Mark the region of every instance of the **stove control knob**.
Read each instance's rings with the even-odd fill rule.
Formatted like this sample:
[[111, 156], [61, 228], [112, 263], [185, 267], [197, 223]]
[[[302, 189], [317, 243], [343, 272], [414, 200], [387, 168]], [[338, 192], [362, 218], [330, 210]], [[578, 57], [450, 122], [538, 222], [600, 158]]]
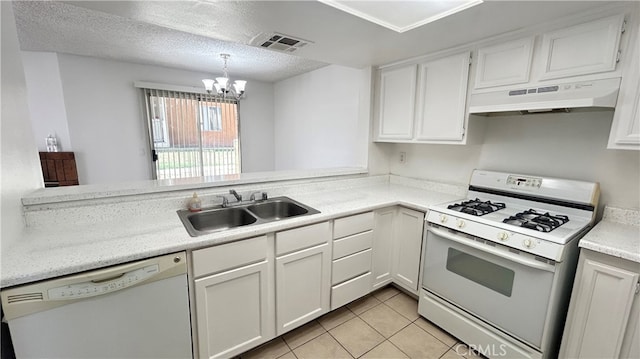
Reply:
[[448, 218], [446, 215], [442, 214], [440, 216], [440, 222], [442, 223], [446, 223]]
[[525, 239], [524, 241], [523, 239], [523, 244], [526, 248], [530, 248], [534, 247], [534, 242], [530, 239]]
[[459, 228], [463, 228], [465, 226], [465, 222], [462, 220], [458, 219], [457, 222], [457, 227]]
[[498, 239], [504, 241], [506, 241], [507, 240], [509, 236], [508, 235], [506, 232], [499, 232], [497, 236]]

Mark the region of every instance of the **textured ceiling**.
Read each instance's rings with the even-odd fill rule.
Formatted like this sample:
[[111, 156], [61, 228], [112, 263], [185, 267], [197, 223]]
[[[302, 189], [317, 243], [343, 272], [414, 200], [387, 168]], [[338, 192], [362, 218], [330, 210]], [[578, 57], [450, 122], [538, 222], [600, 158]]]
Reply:
[[[604, 1], [489, 1], [457, 14], [400, 34], [316, 1], [70, 1], [64, 2], [42, 1], [14, 1], [14, 8], [20, 44], [23, 50], [59, 52], [107, 58], [218, 74], [223, 66], [218, 54], [227, 53], [232, 55], [229, 66], [231, 76], [266, 81], [277, 81], [333, 63], [356, 67], [384, 64], [467, 43], [611, 3]], [[255, 40], [270, 32], [278, 32], [309, 40], [314, 42], [291, 55], [251, 46]], [[388, 1], [390, 11], [400, 2]]]
[[22, 1], [13, 3], [18, 30], [18, 35], [22, 50], [58, 52], [127, 61], [136, 63], [149, 64], [210, 73], [217, 76], [221, 75], [223, 63], [219, 53], [228, 53], [232, 55], [229, 61], [229, 71], [231, 76], [268, 82], [276, 81], [325, 66], [326, 63], [227, 41], [218, 40], [203, 36], [143, 22], [67, 4], [55, 2]]

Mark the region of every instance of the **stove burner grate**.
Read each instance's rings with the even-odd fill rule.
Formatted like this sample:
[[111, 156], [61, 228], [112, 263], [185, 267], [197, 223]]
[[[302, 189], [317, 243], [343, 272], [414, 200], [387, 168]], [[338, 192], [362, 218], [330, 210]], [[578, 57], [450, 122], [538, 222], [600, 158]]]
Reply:
[[503, 220], [504, 223], [531, 229], [542, 232], [550, 232], [556, 228], [568, 222], [569, 220], [568, 216], [564, 215], [552, 215], [548, 212], [544, 213], [540, 213], [532, 209], [530, 209], [523, 212], [518, 213]]
[[483, 201], [477, 198], [473, 200], [464, 201], [460, 203], [456, 203], [448, 206], [447, 208], [456, 211], [469, 214], [476, 216], [480, 216], [497, 211], [506, 207], [505, 203], [493, 203], [490, 201]]

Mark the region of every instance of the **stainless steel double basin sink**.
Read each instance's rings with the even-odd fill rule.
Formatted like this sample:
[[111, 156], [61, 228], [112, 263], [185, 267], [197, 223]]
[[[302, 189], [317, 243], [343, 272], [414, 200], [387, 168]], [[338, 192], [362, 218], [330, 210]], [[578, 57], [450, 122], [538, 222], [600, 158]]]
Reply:
[[188, 233], [193, 237], [234, 228], [238, 227], [261, 224], [280, 220], [295, 217], [320, 213], [319, 211], [296, 201], [288, 197], [283, 196], [260, 201], [223, 207], [221, 206], [203, 210], [199, 212], [191, 212], [188, 210], [178, 210], [177, 212]]

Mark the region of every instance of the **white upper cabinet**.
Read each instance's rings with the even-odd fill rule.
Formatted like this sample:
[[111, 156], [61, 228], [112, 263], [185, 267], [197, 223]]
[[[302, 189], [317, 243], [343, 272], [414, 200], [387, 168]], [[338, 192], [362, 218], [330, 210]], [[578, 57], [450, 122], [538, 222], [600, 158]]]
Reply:
[[631, 41], [628, 42], [627, 47], [622, 49], [622, 80], [612, 124], [611, 131], [609, 139], [608, 148], [613, 149], [629, 149], [640, 150], [640, 45], [638, 45], [640, 33], [640, 5], [636, 4], [632, 24], [627, 30], [630, 34]]
[[528, 37], [521, 39], [487, 47], [479, 48], [477, 55], [477, 67], [474, 86], [475, 89], [524, 83], [529, 82], [534, 42], [535, 37]]
[[419, 87], [416, 117], [416, 128], [415, 139], [419, 141], [462, 141], [464, 134], [468, 77], [470, 61], [470, 51], [460, 54], [420, 64], [419, 69]]
[[412, 138], [416, 90], [416, 65], [408, 66], [391, 70], [382, 70], [380, 78], [380, 114], [379, 139], [395, 140], [408, 140]]
[[540, 76], [541, 80], [553, 79], [611, 71], [615, 70], [624, 17], [622, 14], [542, 34], [541, 58], [543, 65], [542, 72]]
[[[470, 59], [470, 52], [463, 53], [390, 70], [382, 70], [380, 76], [380, 96], [379, 129], [377, 141], [427, 143], [463, 143], [464, 136], [467, 90]], [[416, 90], [416, 81], [420, 87]]]

